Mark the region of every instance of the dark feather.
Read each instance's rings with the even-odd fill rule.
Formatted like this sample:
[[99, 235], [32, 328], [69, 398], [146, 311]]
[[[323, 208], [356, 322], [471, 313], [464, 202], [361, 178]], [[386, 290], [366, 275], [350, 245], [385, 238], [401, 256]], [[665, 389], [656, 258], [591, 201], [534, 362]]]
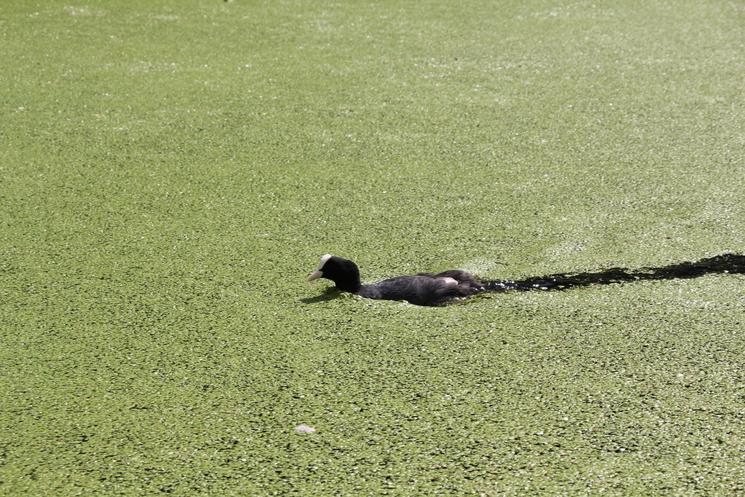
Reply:
[[338, 289], [359, 295], [365, 298], [404, 301], [417, 305], [428, 306], [440, 305], [457, 298], [465, 297], [484, 290], [484, 285], [470, 273], [460, 270], [452, 270], [434, 274], [429, 273], [391, 278], [376, 283], [361, 285], [358, 267], [351, 261], [333, 256], [324, 256], [318, 270], [312, 274], [313, 279], [320, 277], [334, 281]]

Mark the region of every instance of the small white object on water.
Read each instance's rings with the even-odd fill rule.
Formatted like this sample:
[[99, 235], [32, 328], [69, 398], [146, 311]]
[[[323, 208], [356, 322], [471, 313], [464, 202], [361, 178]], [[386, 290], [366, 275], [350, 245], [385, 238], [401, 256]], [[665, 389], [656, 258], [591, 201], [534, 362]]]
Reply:
[[301, 424], [295, 427], [295, 431], [298, 433], [313, 433], [317, 430], [316, 429], [308, 425], [304, 424]]

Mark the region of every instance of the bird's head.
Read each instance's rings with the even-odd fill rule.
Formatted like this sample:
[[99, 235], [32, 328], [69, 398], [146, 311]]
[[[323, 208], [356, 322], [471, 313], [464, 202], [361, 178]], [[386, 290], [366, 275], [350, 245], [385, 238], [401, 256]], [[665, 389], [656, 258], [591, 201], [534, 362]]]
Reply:
[[333, 281], [339, 290], [355, 293], [359, 291], [361, 286], [359, 270], [356, 264], [352, 261], [328, 254], [321, 257], [318, 268], [308, 276], [308, 281], [313, 281], [320, 278], [324, 278]]

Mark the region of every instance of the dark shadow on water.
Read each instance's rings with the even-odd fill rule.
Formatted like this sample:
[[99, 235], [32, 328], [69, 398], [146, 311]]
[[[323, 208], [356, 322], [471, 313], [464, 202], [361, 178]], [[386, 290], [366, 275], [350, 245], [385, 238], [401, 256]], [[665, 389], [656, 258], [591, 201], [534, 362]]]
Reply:
[[595, 272], [571, 273], [561, 273], [537, 277], [532, 277], [520, 280], [499, 280], [486, 282], [485, 291], [489, 292], [565, 290], [578, 287], [649, 280], [691, 279], [710, 274], [730, 273], [735, 274], [745, 274], [745, 255], [733, 254], [724, 254], [691, 262], [685, 262], [659, 267], [646, 267], [638, 269], [612, 268]]
[[301, 299], [301, 303], [310, 304], [322, 302], [331, 300], [337, 298], [341, 295], [341, 292], [334, 287], [327, 287], [325, 292], [319, 295], [314, 297], [310, 297]]

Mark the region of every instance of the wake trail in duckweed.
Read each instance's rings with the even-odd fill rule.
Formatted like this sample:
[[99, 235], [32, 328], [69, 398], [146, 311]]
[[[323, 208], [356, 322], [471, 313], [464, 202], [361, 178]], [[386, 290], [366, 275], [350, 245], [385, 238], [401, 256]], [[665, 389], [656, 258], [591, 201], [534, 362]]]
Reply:
[[616, 267], [594, 272], [566, 273], [560, 273], [517, 280], [500, 280], [484, 281], [484, 292], [537, 291], [565, 290], [573, 288], [594, 285], [612, 284], [646, 280], [690, 279], [710, 274], [745, 274], [745, 255], [728, 253], [692, 262], [685, 262], [658, 267], [645, 267], [637, 269], [620, 268]]

